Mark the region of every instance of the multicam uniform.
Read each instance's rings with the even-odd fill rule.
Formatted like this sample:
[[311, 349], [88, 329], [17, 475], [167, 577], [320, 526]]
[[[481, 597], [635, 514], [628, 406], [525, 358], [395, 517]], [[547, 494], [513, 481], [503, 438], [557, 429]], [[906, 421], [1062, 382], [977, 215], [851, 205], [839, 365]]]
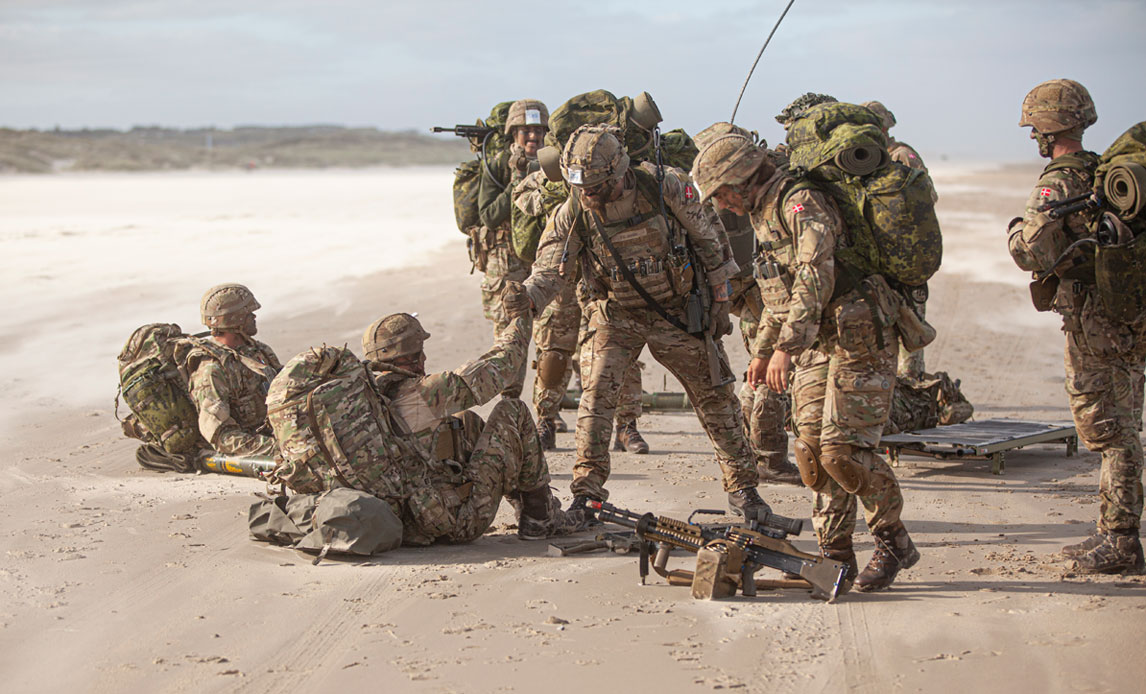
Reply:
[[804, 443], [827, 458], [830, 451], [849, 446], [853, 476], [866, 480], [851, 494], [837, 480], [799, 461], [805, 483], [816, 491], [812, 518], [821, 547], [850, 546], [854, 530], [857, 499], [863, 504], [868, 527], [875, 533], [898, 525], [904, 499], [890, 466], [874, 452], [889, 414], [894, 383], [897, 334], [893, 326], [898, 299], [878, 274], [863, 280], [861, 292], [834, 261], [835, 250], [846, 243], [844, 224], [833, 201], [815, 189], [792, 189], [792, 178], [778, 169], [750, 201], [750, 216], [761, 252], [757, 259], [757, 273], [765, 304], [760, 330], [751, 349], [754, 358], [769, 359], [775, 349], [794, 356], [795, 372], [791, 385], [794, 431]]
[[[730, 384], [714, 389], [709, 380], [708, 361], [703, 342], [665, 321], [644, 303], [620, 274], [611, 255], [602, 242], [596, 228], [587, 226], [589, 214], [582, 211], [575, 195], [560, 208], [542, 238], [531, 277], [524, 283], [534, 306], [546, 306], [572, 279], [571, 263], [579, 262], [591, 296], [588, 328], [582, 344], [582, 397], [577, 426], [577, 456], [572, 487], [574, 495], [603, 499], [608, 497], [604, 486], [610, 471], [609, 446], [613, 414], [627, 373], [646, 344], [654, 356], [681, 381], [716, 449], [726, 491], [755, 489], [756, 474], [752, 455], [743, 432], [738, 404]], [[649, 293], [669, 311], [679, 316], [686, 288], [670, 261], [669, 223], [639, 189], [632, 168], [625, 175], [625, 189], [620, 198], [607, 204], [599, 224]], [[683, 227], [714, 285], [727, 281], [738, 269], [691, 186], [684, 182], [684, 172], [670, 170], [664, 181], [664, 201], [675, 222]], [[644, 162], [640, 175], [652, 177], [656, 168]], [[718, 342], [720, 360], [728, 362]]]
[[[429, 544], [438, 539], [454, 542], [467, 542], [481, 536], [491, 525], [502, 497], [548, 487], [550, 477], [527, 405], [518, 399], [500, 399], [486, 421], [469, 409], [489, 401], [513, 381], [527, 355], [530, 332], [529, 320], [518, 318], [510, 321], [492, 348], [482, 356], [454, 370], [419, 376], [379, 361], [369, 362], [375, 382], [391, 401], [390, 405], [430, 454], [425, 485], [413, 491], [409, 506], [423, 509], [416, 517], [403, 512], [405, 544]], [[399, 475], [408, 479], [414, 471], [408, 469]], [[424, 461], [411, 461], [420, 467]]]
[[262, 342], [247, 338], [247, 342], [235, 350], [209, 339], [199, 339], [187, 355], [190, 393], [199, 414], [199, 430], [216, 451], [229, 455], [274, 455], [276, 443], [265, 427], [267, 411], [265, 400], [271, 382], [282, 366], [272, 349]]
[[[1099, 530], [1137, 533], [1143, 508], [1142, 474], [1143, 452], [1139, 433], [1142, 427], [1143, 374], [1146, 363], [1146, 315], [1129, 324], [1111, 319], [1103, 309], [1096, 289], [1092, 264], [1083, 264], [1065, 272], [1049, 307], [1061, 315], [1066, 339], [1065, 355], [1066, 387], [1076, 428], [1086, 447], [1101, 453]], [[1093, 237], [1090, 214], [1074, 213], [1056, 221], [1038, 210], [1045, 204], [1091, 192], [1097, 156], [1089, 151], [1056, 157], [1046, 168], [1030, 196], [1021, 223], [1011, 226], [1008, 245], [1011, 255], [1020, 269], [1047, 272], [1070, 244], [1079, 239]]]

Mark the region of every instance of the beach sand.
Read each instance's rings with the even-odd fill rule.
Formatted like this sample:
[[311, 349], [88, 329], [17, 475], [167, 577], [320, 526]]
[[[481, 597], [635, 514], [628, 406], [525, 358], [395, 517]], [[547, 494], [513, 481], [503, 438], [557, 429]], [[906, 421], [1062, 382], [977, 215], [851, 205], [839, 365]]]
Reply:
[[[0, 667], [6, 692], [334, 691], [344, 687], [398, 692], [611, 691], [883, 692], [888, 691], [1133, 691], [1142, 689], [1146, 578], [1073, 576], [1054, 552], [1088, 534], [1097, 513], [1098, 455], [1084, 451], [1067, 458], [1063, 446], [1035, 446], [1008, 454], [1005, 476], [992, 476], [985, 461], [908, 458], [898, 470], [906, 499], [904, 519], [924, 556], [887, 591], [821, 603], [799, 590], [704, 603], [654, 577], [639, 586], [636, 557], [602, 553], [560, 558], [546, 556], [547, 543], [518, 541], [505, 505], [490, 532], [470, 545], [399, 549], [367, 561], [328, 559], [314, 567], [309, 556], [248, 540], [246, 514], [263, 484], [245, 478], [150, 473], [139, 469], [112, 413], [116, 353], [134, 326], [169, 320], [198, 331], [197, 302], [205, 287], [224, 281], [248, 282], [262, 303], [259, 335], [285, 360], [311, 345], [348, 343], [357, 352], [362, 329], [377, 316], [415, 310], [429, 331], [428, 370], [451, 369], [484, 351], [492, 336], [480, 312], [479, 285], [449, 211], [450, 169], [0, 178], [1, 299], [0, 346], [4, 457], [0, 463]], [[1029, 306], [1025, 276], [1007, 257], [1004, 226], [1021, 209], [1038, 164], [978, 171], [952, 165], [933, 168], [945, 236], [944, 267], [932, 281], [928, 317], [940, 334], [927, 353], [927, 367], [959, 378], [980, 419], [1002, 417], [1069, 423], [1058, 320]], [[646, 414], [639, 422], [654, 452], [648, 455], [614, 454], [610, 502], [683, 519], [692, 509], [725, 503], [710, 445], [692, 413]], [[761, 492], [779, 514], [808, 518], [811, 494], [792, 486], [763, 486]], [[573, 436], [558, 434], [559, 451], [548, 456], [557, 494], [568, 502]], [[646, 354], [645, 390], [680, 389]], [[856, 544], [862, 566], [873, 547], [861, 521]], [[747, 362], [736, 335], [725, 342], [738, 370]], [[795, 544], [811, 552], [815, 542], [806, 531]], [[683, 554], [672, 566], [690, 568]]]

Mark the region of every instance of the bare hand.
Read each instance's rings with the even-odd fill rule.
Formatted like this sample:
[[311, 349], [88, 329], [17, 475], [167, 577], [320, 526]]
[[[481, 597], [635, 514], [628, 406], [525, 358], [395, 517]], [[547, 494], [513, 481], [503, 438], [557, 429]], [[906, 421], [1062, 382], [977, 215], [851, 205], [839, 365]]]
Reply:
[[755, 388], [760, 384], [765, 382], [765, 378], [768, 362], [759, 358], [753, 358], [748, 367], [746, 379], [750, 387]]
[[791, 363], [791, 356], [787, 353], [776, 349], [768, 363], [765, 378], [765, 382], [768, 387], [775, 392], [780, 393], [784, 392], [787, 388]]

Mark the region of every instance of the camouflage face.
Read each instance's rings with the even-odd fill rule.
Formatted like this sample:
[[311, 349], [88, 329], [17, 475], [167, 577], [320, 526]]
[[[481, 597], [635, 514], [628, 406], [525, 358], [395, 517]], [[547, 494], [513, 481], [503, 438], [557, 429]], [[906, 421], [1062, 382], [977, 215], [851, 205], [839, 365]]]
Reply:
[[537, 152], [542, 146], [546, 131], [545, 127], [533, 125], [534, 126], [517, 126], [513, 129], [514, 133], [514, 140], [516, 144], [523, 148], [526, 156], [532, 159], [537, 157]]
[[423, 329], [416, 317], [410, 314], [400, 313], [381, 318], [370, 325], [363, 334], [362, 345], [365, 357], [369, 360], [392, 362], [421, 357], [424, 365], [423, 344], [431, 335]]
[[201, 299], [201, 319], [204, 325], [214, 332], [233, 332], [247, 336], [254, 336], [257, 331], [254, 311], [262, 307], [248, 288], [241, 284], [229, 283], [210, 288]]
[[578, 128], [571, 136], [562, 156], [562, 168], [565, 179], [572, 185], [582, 190], [593, 189], [609, 181], [619, 181], [629, 168], [629, 157], [624, 148], [621, 130], [615, 126], [601, 125], [585, 125]]
[[1027, 94], [1023, 101], [1019, 127], [1030, 127], [1046, 136], [1076, 129], [1080, 132], [1097, 121], [1095, 105], [1088, 91], [1080, 83], [1066, 79], [1056, 79], [1039, 84]]

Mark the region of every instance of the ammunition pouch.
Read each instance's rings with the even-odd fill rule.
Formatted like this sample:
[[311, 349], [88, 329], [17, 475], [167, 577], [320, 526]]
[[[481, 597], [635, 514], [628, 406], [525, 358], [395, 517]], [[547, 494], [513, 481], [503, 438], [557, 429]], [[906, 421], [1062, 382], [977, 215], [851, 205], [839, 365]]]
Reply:
[[546, 350], [540, 354], [537, 360], [537, 378], [546, 389], [563, 388], [565, 374], [569, 366], [571, 355], [562, 351], [552, 350]]
[[936, 334], [935, 329], [921, 317], [915, 308], [915, 302], [905, 295], [900, 303], [897, 315], [896, 325], [903, 347], [909, 352], [914, 352], [922, 349], [935, 340]]
[[[1146, 233], [1140, 233], [1125, 242], [1112, 245], [1100, 245], [1096, 251], [1095, 264], [1095, 278], [1099, 297], [1104, 310], [1108, 316], [1118, 322], [1133, 323], [1146, 311]], [[1124, 236], [1133, 233], [1128, 231]]]
[[829, 477], [820, 461], [820, 455], [819, 444], [802, 438], [797, 438], [793, 444], [794, 453], [802, 482], [813, 491], [820, 491], [827, 483]]
[[475, 269], [483, 273], [487, 271], [490, 249], [495, 246], [498, 232], [482, 225], [468, 228], [469, 240], [467, 244], [470, 259]]
[[1052, 310], [1059, 285], [1059, 280], [1058, 276], [1052, 273], [1041, 279], [1035, 279], [1030, 283], [1029, 288], [1032, 303], [1038, 312], [1044, 312]]
[[867, 493], [870, 483], [870, 473], [853, 457], [854, 447], [847, 444], [829, 444], [823, 446], [822, 459], [823, 469], [848, 493], [860, 495]]

